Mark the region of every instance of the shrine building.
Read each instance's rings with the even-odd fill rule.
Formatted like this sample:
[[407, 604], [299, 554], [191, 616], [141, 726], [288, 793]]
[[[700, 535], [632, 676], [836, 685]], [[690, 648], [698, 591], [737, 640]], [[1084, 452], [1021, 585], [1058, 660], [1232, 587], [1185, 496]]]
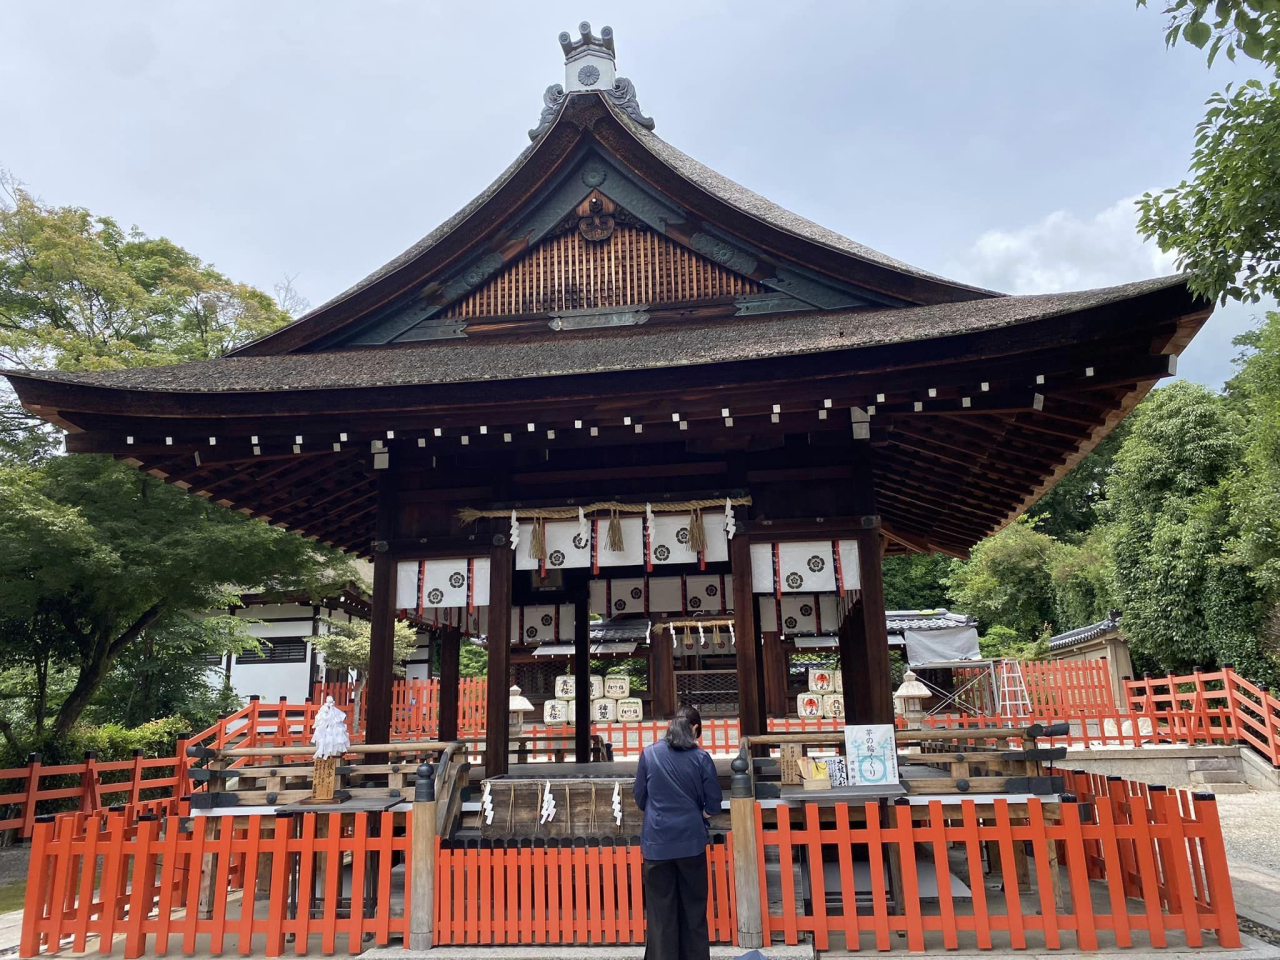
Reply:
[[[813, 637], [835, 636], [848, 718], [861, 723], [894, 721], [881, 564], [886, 554], [937, 550], [957, 557], [1019, 516], [1098, 444], [1175, 364], [1213, 308], [1174, 276], [1076, 292], [1011, 297], [914, 267], [790, 212], [709, 169], [660, 138], [635, 85], [616, 73], [613, 31], [561, 34], [565, 80], [547, 87], [524, 149], [490, 186], [408, 250], [308, 315], [215, 361], [88, 373], [5, 371], [26, 409], [65, 429], [69, 452], [109, 454], [197, 495], [373, 562], [373, 665], [368, 685], [368, 743], [387, 742], [390, 731], [392, 622], [407, 612], [439, 628], [442, 741], [456, 739], [459, 646], [483, 637], [488, 659], [486, 770], [491, 778], [508, 771], [508, 686], [513, 668], [550, 655], [571, 663], [579, 692], [588, 688], [592, 653], [647, 659], [646, 719], [666, 719], [684, 698], [739, 717], [743, 736], [765, 734], [767, 718], [795, 710], [786, 659]], [[579, 695], [570, 716], [579, 761], [588, 760], [592, 702]]]

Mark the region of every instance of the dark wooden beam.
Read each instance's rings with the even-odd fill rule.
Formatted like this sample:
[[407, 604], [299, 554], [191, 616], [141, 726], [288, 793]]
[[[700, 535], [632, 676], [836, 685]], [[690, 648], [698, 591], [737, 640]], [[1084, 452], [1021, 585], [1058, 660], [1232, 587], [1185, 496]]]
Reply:
[[765, 732], [758, 678], [757, 662], [759, 642], [756, 631], [755, 604], [751, 572], [750, 541], [747, 536], [735, 536], [730, 544], [730, 560], [733, 577], [735, 640], [735, 653], [739, 700], [739, 721], [743, 736], [755, 736]]
[[590, 679], [591, 672], [590, 651], [589, 577], [577, 577], [572, 594], [574, 606], [574, 654], [575, 698], [574, 705], [575, 757], [578, 763], [588, 763], [592, 761], [591, 744], [591, 729], [592, 725]]
[[438, 739], [445, 742], [453, 742], [458, 738], [459, 716], [460, 650], [463, 638], [459, 627], [446, 627], [439, 630], [437, 643], [439, 647], [439, 716]]
[[485, 769], [489, 778], [507, 774], [509, 760], [509, 726], [510, 620], [512, 601], [513, 553], [506, 544], [490, 547], [490, 589], [487, 652], [488, 657], [487, 684]]
[[[396, 565], [388, 553], [374, 555], [373, 568], [373, 594], [371, 609], [369, 674], [365, 689], [366, 707], [366, 743], [390, 743], [395, 619]], [[389, 540], [393, 534], [398, 506], [396, 500], [396, 476], [389, 471], [378, 477], [376, 528], [379, 536]]]

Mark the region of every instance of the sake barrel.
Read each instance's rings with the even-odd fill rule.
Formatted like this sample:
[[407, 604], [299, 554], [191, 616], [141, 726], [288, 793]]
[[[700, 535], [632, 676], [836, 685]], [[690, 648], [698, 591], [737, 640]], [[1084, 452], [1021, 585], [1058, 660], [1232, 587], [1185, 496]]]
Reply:
[[620, 700], [630, 697], [630, 677], [626, 675], [607, 675], [604, 679], [604, 695], [609, 698]]
[[831, 692], [833, 684], [833, 671], [824, 667], [810, 667], [808, 671], [809, 683], [809, 691], [819, 693], [826, 693]]
[[813, 693], [803, 693], [797, 696], [797, 715], [802, 718], [820, 718], [822, 714], [822, 695]]

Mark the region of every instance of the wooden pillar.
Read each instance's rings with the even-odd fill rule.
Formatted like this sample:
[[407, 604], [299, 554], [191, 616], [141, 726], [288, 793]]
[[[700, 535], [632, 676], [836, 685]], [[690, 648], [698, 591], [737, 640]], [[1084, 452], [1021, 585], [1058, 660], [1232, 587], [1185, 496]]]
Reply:
[[855, 434], [852, 482], [849, 487], [852, 513], [863, 518], [864, 527], [856, 535], [860, 585], [860, 599], [846, 617], [840, 631], [840, 655], [846, 699], [846, 715], [854, 723], [892, 723], [894, 719], [882, 573], [883, 546], [876, 506], [869, 430], [858, 431], [865, 421], [864, 414], [862, 423], [855, 421]]
[[755, 736], [765, 732], [758, 677], [758, 642], [756, 637], [755, 606], [752, 583], [749, 540], [743, 533], [731, 540], [730, 551], [731, 570], [733, 577], [734, 611], [740, 729], [743, 736]]
[[738, 946], [744, 949], [756, 949], [764, 946], [760, 883], [761, 866], [756, 830], [756, 805], [750, 773], [750, 758], [740, 754], [732, 762], [730, 810], [733, 852]]
[[649, 637], [650, 651], [650, 683], [652, 718], [656, 720], [667, 720], [673, 717], [678, 706], [676, 692], [674, 672], [672, 638], [670, 633], [659, 628], [654, 628]]
[[[435, 854], [437, 830], [437, 803], [435, 789], [435, 772], [429, 763], [418, 767], [414, 801], [412, 805], [412, 841], [411, 858], [412, 882], [409, 908], [410, 922], [409, 948], [417, 952], [432, 949], [434, 937], [435, 876], [436, 859]], [[390, 903], [382, 903], [380, 909], [390, 910]]]
[[509, 711], [510, 623], [514, 553], [506, 542], [492, 547], [490, 555], [490, 593], [489, 602], [485, 764], [488, 778], [505, 775], [508, 769], [509, 733]]
[[574, 704], [575, 758], [578, 763], [591, 763], [591, 734], [590, 645], [589, 582], [584, 576], [580, 586], [576, 585], [572, 593], [575, 611], [574, 622], [574, 651], [575, 699]]
[[396, 563], [388, 548], [394, 535], [398, 500], [395, 475], [389, 470], [380, 470], [377, 477], [377, 504], [371, 609], [369, 674], [364, 692], [365, 743], [389, 743], [390, 739], [393, 673], [396, 585]]
[[865, 702], [858, 709], [857, 722], [885, 724], [894, 722], [894, 708], [892, 694], [882, 571], [883, 550], [878, 526], [859, 535], [858, 540], [858, 552], [861, 580], [861, 662], [865, 675], [865, 685], [861, 689]]
[[789, 711], [788, 696], [788, 675], [787, 660], [778, 632], [763, 632], [761, 644], [763, 665], [763, 681], [765, 708], [768, 717], [785, 717]]
[[462, 635], [458, 627], [445, 627], [439, 631], [438, 636], [440, 668], [438, 681], [439, 685], [439, 707], [438, 738], [442, 741], [449, 742], [457, 739], [459, 722], [460, 650]]

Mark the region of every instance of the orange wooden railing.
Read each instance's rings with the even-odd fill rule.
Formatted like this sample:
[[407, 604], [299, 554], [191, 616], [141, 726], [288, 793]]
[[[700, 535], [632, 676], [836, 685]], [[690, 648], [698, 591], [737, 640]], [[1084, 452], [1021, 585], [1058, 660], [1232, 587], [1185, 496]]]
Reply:
[[1197, 670], [1190, 675], [1154, 677], [1148, 674], [1143, 679], [1126, 681], [1126, 700], [1131, 711], [1160, 718], [1164, 728], [1184, 742], [1243, 742], [1249, 744], [1275, 766], [1280, 766], [1280, 700], [1267, 690], [1240, 677], [1229, 665], [1220, 670], [1210, 673]]
[[[755, 805], [757, 858], [765, 946], [811, 936], [816, 949], [890, 948], [896, 933], [913, 952], [937, 945], [947, 949], [1165, 947], [1170, 931], [1195, 948], [1209, 931], [1223, 948], [1240, 944], [1217, 808], [1212, 795], [1179, 792], [1070, 771], [1061, 803], [930, 799], [923, 807], [902, 800], [895, 805], [776, 807], [767, 824], [760, 804]], [[127, 807], [117, 812], [41, 817], [34, 831], [19, 954], [25, 957], [66, 948], [82, 953], [93, 936], [106, 956], [122, 945], [125, 958], [152, 953], [285, 952], [351, 953], [406, 937], [412, 888], [412, 819], [399, 812], [183, 818]], [[628, 944], [643, 942], [644, 926], [640, 852], [633, 841], [527, 841], [436, 845], [435, 943], [443, 945]], [[736, 941], [736, 896], [731, 844], [727, 837], [709, 849], [708, 929], [716, 942]], [[952, 851], [964, 853], [956, 864], [973, 897], [960, 898], [951, 881]], [[936, 897], [923, 891], [926, 864], [936, 873]], [[394, 869], [405, 863], [402, 895], [393, 882]], [[992, 873], [1000, 882], [988, 887], [983, 851]]]
[[154, 804], [167, 803], [171, 812], [178, 812], [182, 799], [193, 789], [188, 774], [191, 765], [185, 750], [190, 745], [223, 747], [252, 727], [255, 706], [251, 704], [219, 720], [205, 731], [180, 737], [173, 757], [146, 758], [138, 750], [130, 760], [99, 761], [93, 752], [87, 752], [81, 762], [45, 765], [40, 754], [31, 754], [26, 767], [0, 770], [0, 783], [6, 791], [0, 795], [0, 830], [15, 830], [21, 838], [31, 837], [37, 816], [72, 810], [92, 814], [123, 803], [136, 806], [144, 800]]
[[[1194, 795], [1074, 774], [1069, 779], [1086, 806], [1064, 800], [1057, 818], [1035, 797], [1014, 815], [1007, 800], [998, 797], [982, 815], [973, 799], [954, 804], [932, 799], [923, 812], [903, 800], [884, 811], [871, 802], [853, 818], [848, 804], [836, 804], [833, 818], [821, 818], [818, 806], [805, 804], [797, 827], [787, 804], [776, 807], [776, 824], [766, 828], [757, 804], [757, 839], [765, 942], [797, 944], [802, 933], [811, 936], [816, 950], [874, 948], [888, 951], [893, 934], [905, 935], [908, 950], [920, 951], [929, 946], [958, 950], [962, 934], [979, 949], [1060, 948], [1064, 932], [1072, 934], [1076, 948], [1097, 951], [1104, 930], [1116, 947], [1133, 946], [1133, 931], [1144, 931], [1150, 947], [1166, 947], [1168, 931], [1180, 931], [1188, 945], [1201, 946], [1204, 931], [1213, 931], [1220, 946], [1235, 947], [1240, 941], [1217, 810], [1212, 795]], [[972, 898], [959, 899], [952, 888], [949, 846], [965, 850], [964, 879]], [[983, 873], [983, 846], [998, 853], [990, 859], [1008, 894], [998, 909]], [[922, 909], [921, 867], [927, 864], [937, 878], [937, 909]], [[900, 909], [891, 911], [887, 867], [893, 858], [901, 886]], [[870, 870], [865, 890], [855, 881], [854, 850], [866, 849]], [[775, 856], [785, 866], [770, 887], [766, 864]], [[825, 862], [839, 867], [831, 875], [816, 866]], [[788, 866], [803, 863], [799, 879]], [[1107, 908], [1094, 906], [1103, 890]], [[1018, 856], [1026, 856], [1026, 873], [1019, 869]]]
[[[392, 739], [423, 736], [432, 737], [438, 736], [439, 702], [439, 679], [394, 680], [392, 688]], [[485, 730], [486, 714], [487, 682], [486, 678], [462, 678], [459, 685], [459, 737], [482, 736]], [[350, 682], [315, 683], [311, 700], [318, 705], [331, 695], [336, 704], [347, 712], [349, 724], [352, 717], [355, 685]], [[362, 729], [353, 738], [363, 737]]]
[[[100, 953], [110, 954], [121, 940], [125, 958], [141, 957], [149, 941], [153, 952], [221, 953], [230, 945], [242, 955], [253, 951], [255, 936], [269, 958], [282, 955], [288, 937], [299, 955], [313, 949], [331, 956], [343, 941], [347, 954], [364, 950], [366, 934], [378, 946], [407, 935], [407, 915], [390, 910], [393, 866], [407, 861], [411, 830], [396, 830], [395, 813], [321, 814], [198, 818], [139, 816], [127, 811], [40, 818], [34, 831], [19, 953], [25, 957], [66, 948], [84, 952], [88, 937], [100, 938]], [[211, 857], [207, 912], [199, 909], [202, 862]], [[350, 855], [350, 882], [344, 886], [344, 858]], [[405, 889], [410, 889], [411, 877], [406, 866]]]
[[[440, 945], [562, 945], [639, 944], [644, 942], [645, 920], [639, 843], [632, 840], [578, 841], [496, 844], [483, 848], [477, 843], [439, 845], [436, 872], [436, 942]], [[728, 836], [716, 839], [708, 850], [708, 929], [713, 943], [736, 943], [736, 925], [731, 844]]]

